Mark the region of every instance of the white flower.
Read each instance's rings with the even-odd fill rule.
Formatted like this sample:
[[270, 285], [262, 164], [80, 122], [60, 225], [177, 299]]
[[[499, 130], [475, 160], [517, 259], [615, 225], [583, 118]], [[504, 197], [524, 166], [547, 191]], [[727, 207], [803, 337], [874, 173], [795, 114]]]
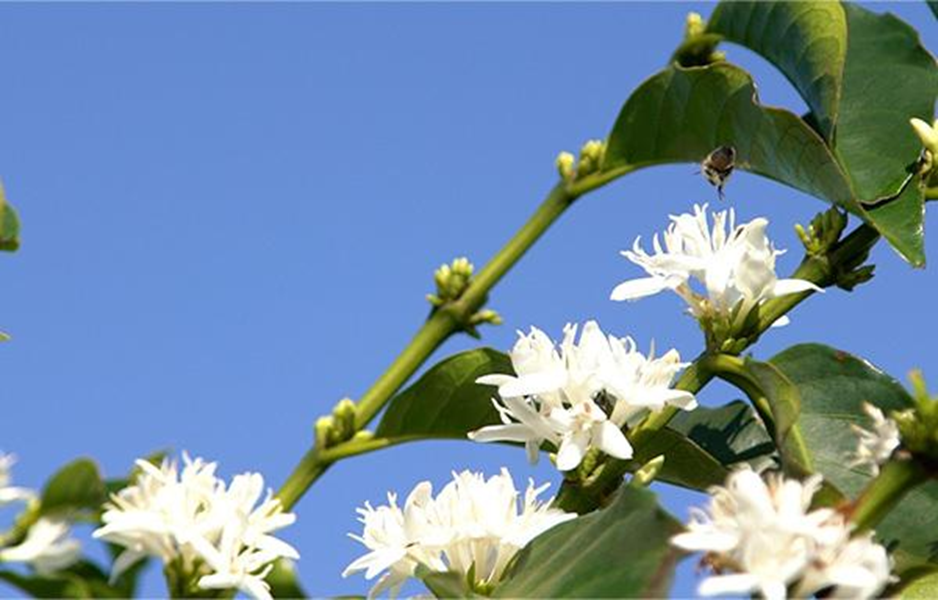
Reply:
[[482, 376], [476, 383], [497, 386], [501, 401], [493, 400], [502, 420], [502, 425], [487, 426], [469, 434], [470, 439], [481, 442], [510, 441], [525, 443], [530, 461], [537, 461], [542, 442], [548, 441], [558, 448], [557, 465], [560, 470], [570, 470], [577, 467], [588, 450], [594, 447], [614, 457], [628, 460], [634, 451], [620, 428], [636, 423], [650, 411], [659, 410], [669, 403], [689, 411], [697, 406], [694, 396], [687, 392], [671, 389], [670, 385], [678, 371], [685, 366], [674, 349], [658, 359], [638, 353], [633, 340], [605, 335], [595, 321], [588, 321], [576, 342], [577, 327], [569, 323], [564, 329], [564, 338], [558, 351], [553, 341], [539, 329], [532, 327], [530, 335], [519, 334], [519, 339], [510, 354], [516, 376], [497, 374]]
[[863, 408], [872, 420], [872, 430], [868, 430], [855, 424], [850, 426], [858, 436], [858, 447], [848, 467], [868, 466], [875, 477], [879, 472], [879, 467], [887, 461], [900, 444], [900, 439], [898, 427], [895, 421], [886, 417], [880, 409], [864, 401]]
[[145, 460], [137, 460], [139, 472], [134, 483], [114, 494], [102, 517], [104, 525], [94, 532], [93, 536], [125, 547], [125, 551], [116, 559], [112, 578], [116, 578], [131, 565], [146, 555], [157, 557], [166, 564], [179, 560], [185, 577], [196, 577], [198, 585], [204, 589], [237, 588], [256, 598], [270, 598], [269, 588], [264, 580], [274, 561], [280, 558], [299, 558], [293, 547], [269, 534], [294, 522], [295, 516], [282, 510], [279, 500], [273, 498], [269, 489], [264, 500], [258, 505], [264, 490], [263, 477], [255, 472], [235, 476], [229, 486], [215, 475], [216, 464], [184, 456], [184, 466], [180, 474], [176, 462], [164, 460], [160, 468]]
[[805, 597], [812, 595], [821, 590], [832, 588], [824, 594], [826, 598], [839, 598], [862, 599], [876, 597], [886, 584], [896, 580], [891, 574], [892, 562], [885, 548], [881, 545], [874, 542], [872, 533], [861, 534], [851, 538], [849, 534], [849, 527], [845, 526], [824, 543], [820, 544], [814, 558], [796, 588], [796, 596]]
[[[741, 320], [754, 308], [766, 300], [788, 294], [811, 290], [823, 291], [812, 283], [798, 279], [778, 279], [775, 270], [776, 257], [782, 253], [773, 247], [765, 234], [768, 221], [762, 217], [736, 227], [734, 210], [714, 212], [712, 230], [708, 223], [705, 206], [694, 205], [694, 214], [672, 215], [670, 225], [663, 235], [663, 248], [656, 233], [653, 239], [654, 254], [648, 254], [640, 247], [640, 238], [636, 239], [632, 250], [622, 252], [629, 260], [645, 269], [649, 276], [624, 282], [611, 291], [611, 299], [617, 301], [634, 300], [670, 289], [682, 297], [688, 304], [693, 315], [698, 318], [715, 315], [728, 316], [736, 309]], [[692, 280], [696, 280], [706, 293], [701, 293], [692, 288]]]
[[938, 155], [938, 120], [935, 121], [933, 125], [929, 125], [926, 121], [916, 118], [911, 118], [910, 123], [921, 141], [923, 146], [933, 155]]
[[747, 467], [735, 471], [729, 476], [726, 487], [713, 487], [709, 512], [694, 509], [686, 532], [673, 537], [672, 543], [686, 550], [708, 552], [706, 562], [714, 567], [718, 573], [704, 580], [698, 589], [702, 595], [759, 593], [769, 600], [785, 598], [790, 586], [809, 594], [831, 586], [837, 586], [835, 592], [851, 597], [866, 598], [876, 594], [889, 580], [889, 561], [884, 548], [873, 542], [868, 535], [850, 539], [851, 526], [838, 512], [826, 508], [810, 510], [811, 501], [821, 482], [820, 476], [813, 476], [803, 483], [770, 473], [765, 480]]
[[12, 466], [16, 463], [16, 458], [13, 454], [0, 453], [0, 507], [13, 502], [20, 501], [26, 501], [34, 497], [35, 493], [28, 489], [11, 486], [11, 477], [10, 473]]
[[481, 474], [465, 471], [453, 474], [453, 481], [447, 484], [434, 499], [430, 482], [419, 483], [407, 498], [403, 510], [396, 504], [396, 495], [388, 494], [389, 504], [375, 508], [368, 504], [358, 510], [364, 527], [362, 536], [351, 536], [369, 548], [369, 552], [351, 563], [343, 573], [343, 577], [363, 570], [368, 580], [383, 573], [369, 594], [371, 598], [389, 588], [394, 595], [403, 582], [421, 565], [433, 571], [456, 571], [465, 576], [472, 569], [476, 585], [490, 585], [498, 582], [511, 558], [532, 539], [554, 526], [577, 516], [536, 501], [537, 497], [547, 486], [536, 488], [531, 481], [519, 509], [519, 494], [508, 471], [502, 468], [501, 473], [486, 480]]
[[0, 550], [0, 562], [21, 562], [30, 564], [39, 574], [46, 575], [70, 566], [79, 560], [81, 553], [81, 545], [79, 541], [73, 538], [69, 537], [70, 527], [67, 522], [43, 517], [37, 520], [29, 529], [24, 539], [20, 544]]

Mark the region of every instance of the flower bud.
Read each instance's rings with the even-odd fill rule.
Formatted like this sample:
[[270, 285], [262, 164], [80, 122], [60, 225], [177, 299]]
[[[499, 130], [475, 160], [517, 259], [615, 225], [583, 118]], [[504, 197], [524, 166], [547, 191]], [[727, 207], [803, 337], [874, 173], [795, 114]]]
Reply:
[[700, 14], [695, 12], [689, 12], [686, 18], [685, 25], [685, 37], [689, 38], [701, 35], [706, 31], [706, 24]]
[[565, 151], [559, 153], [556, 158], [555, 163], [557, 169], [560, 176], [563, 181], [569, 181], [575, 178], [576, 174], [576, 160], [573, 154]]
[[434, 280], [437, 288], [436, 293], [427, 295], [427, 299], [434, 307], [438, 307], [448, 302], [456, 300], [461, 296], [469, 285], [474, 268], [467, 258], [461, 257], [453, 260], [450, 265], [444, 264], [434, 273]]
[[924, 148], [930, 152], [933, 156], [938, 155], [938, 120], [935, 121], [934, 125], [929, 125], [926, 121], [916, 118], [912, 118], [909, 122], [920, 139]]

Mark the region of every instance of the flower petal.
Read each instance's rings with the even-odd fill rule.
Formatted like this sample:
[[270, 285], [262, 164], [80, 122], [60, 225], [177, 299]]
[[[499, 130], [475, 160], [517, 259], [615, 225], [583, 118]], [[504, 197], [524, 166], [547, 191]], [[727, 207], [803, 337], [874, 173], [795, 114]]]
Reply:
[[594, 444], [608, 455], [624, 460], [629, 459], [633, 456], [633, 448], [621, 430], [609, 421], [603, 421], [594, 428]]
[[656, 294], [660, 292], [672, 288], [665, 277], [650, 277], [630, 280], [622, 283], [616, 286], [611, 293], [610, 299], [614, 301], [630, 301]]

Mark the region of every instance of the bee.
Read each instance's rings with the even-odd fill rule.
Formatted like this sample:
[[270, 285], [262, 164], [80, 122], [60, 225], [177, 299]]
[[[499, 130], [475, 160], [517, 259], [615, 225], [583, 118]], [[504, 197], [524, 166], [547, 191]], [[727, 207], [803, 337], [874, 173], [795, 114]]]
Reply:
[[701, 168], [700, 172], [709, 183], [717, 188], [718, 193], [720, 200], [724, 199], [723, 189], [734, 169], [735, 165], [736, 151], [734, 147], [725, 145], [717, 148], [708, 154], [701, 163]]

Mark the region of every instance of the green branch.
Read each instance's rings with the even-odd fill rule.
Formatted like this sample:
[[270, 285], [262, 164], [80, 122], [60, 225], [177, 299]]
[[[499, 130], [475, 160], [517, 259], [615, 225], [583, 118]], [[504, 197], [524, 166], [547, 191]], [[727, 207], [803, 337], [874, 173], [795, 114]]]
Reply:
[[[577, 198], [630, 172], [632, 167], [622, 167], [599, 172], [555, 186], [537, 210], [500, 251], [474, 276], [458, 300], [447, 303], [436, 310], [387, 369], [362, 396], [356, 405], [354, 428], [356, 432], [364, 429], [401, 387], [423, 364], [438, 347], [452, 335], [464, 330], [469, 320], [484, 304], [490, 291]], [[277, 494], [286, 509], [293, 507], [314, 482], [337, 460], [383, 447], [377, 440], [373, 440], [374, 447], [353, 438], [347, 441], [325, 449], [314, 447], [304, 455]]]

